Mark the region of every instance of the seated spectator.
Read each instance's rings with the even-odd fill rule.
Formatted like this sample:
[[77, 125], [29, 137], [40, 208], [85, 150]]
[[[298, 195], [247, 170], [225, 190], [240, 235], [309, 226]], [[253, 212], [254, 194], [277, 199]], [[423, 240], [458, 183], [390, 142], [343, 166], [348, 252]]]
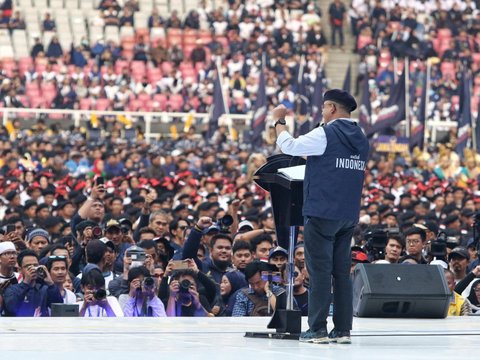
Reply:
[[198, 281], [194, 271], [189, 269], [190, 270], [179, 270], [174, 272], [169, 287], [169, 294], [166, 313], [170, 317], [197, 317], [208, 316], [208, 311], [205, 309], [209, 307], [207, 300], [200, 296], [197, 290], [198, 288]]
[[49, 58], [59, 59], [59, 58], [63, 57], [63, 50], [61, 44], [60, 44], [57, 36], [53, 36], [49, 45], [47, 49], [46, 56]]
[[7, 17], [11, 17], [12, 16], [13, 2], [12, 0], [3, 0], [1, 6], [0, 5], [0, 10], [1, 10], [3, 15]]
[[182, 24], [181, 20], [178, 15], [178, 11], [177, 10], [173, 10], [169, 19], [167, 20], [165, 25], [167, 29], [170, 28], [180, 29]]
[[120, 23], [119, 16], [119, 12], [113, 6], [109, 6], [103, 13], [103, 18], [105, 26], [113, 25], [114, 26], [118, 26]]
[[471, 289], [469, 295], [467, 299], [470, 303], [471, 307], [473, 313], [480, 313], [480, 280], [477, 280], [472, 284]]
[[99, 269], [92, 269], [91, 270], [83, 274], [81, 282], [81, 288], [84, 295], [84, 300], [79, 302], [80, 312], [80, 317], [123, 317], [123, 313], [116, 298], [112, 296], [107, 296], [107, 293], [105, 289], [105, 280]]
[[452, 297], [449, 308], [448, 312], [448, 316], [466, 316], [472, 313], [472, 311], [469, 300], [462, 297], [462, 296], [455, 292], [455, 284], [454, 275], [452, 271], [445, 269], [444, 274], [447, 284], [449, 288], [452, 292]]
[[121, 9], [121, 8], [117, 1], [115, 0], [101, 0], [98, 9], [103, 10], [107, 10], [112, 7], [113, 8], [118, 11]]
[[286, 307], [286, 294], [284, 289], [278, 286], [270, 284], [262, 278], [262, 272], [268, 272], [272, 270], [268, 264], [260, 261], [255, 261], [247, 265], [245, 272], [245, 277], [251, 287], [245, 288], [237, 292], [232, 312], [232, 316], [236, 317], [241, 316], [270, 316], [277, 308], [281, 309]]
[[125, 7], [124, 10], [123, 14], [120, 18], [120, 26], [128, 26], [130, 27], [134, 26], [134, 18], [132, 10], [129, 9], [131, 8]]
[[124, 9], [129, 9], [132, 13], [140, 10], [139, 4], [138, 0], [126, 0], [124, 4]]
[[231, 271], [223, 275], [220, 285], [221, 304], [218, 312], [215, 316], [232, 316], [233, 304], [234, 306], [237, 291], [248, 286], [247, 282], [244, 275], [239, 271]]
[[399, 259], [402, 254], [402, 252], [405, 247], [405, 243], [402, 236], [400, 234], [398, 235], [391, 234], [389, 233], [388, 239], [385, 248], [385, 260], [386, 260], [390, 263], [397, 263]]
[[56, 31], [56, 25], [55, 21], [51, 18], [51, 14], [47, 12], [45, 15], [44, 19], [42, 23], [42, 30], [43, 32], [48, 31]]
[[148, 44], [146, 44], [143, 36], [141, 36], [138, 40], [134, 47], [134, 57], [133, 59], [138, 61], [142, 61], [146, 63], [148, 60], [148, 56], [149, 48]]
[[200, 28], [200, 24], [198, 11], [194, 10], [191, 10], [184, 20], [183, 28], [188, 29], [192, 29], [199, 30]]
[[3, 14], [2, 14], [0, 18], [0, 29], [9, 29], [10, 25], [10, 17], [8, 17]]
[[40, 39], [39, 37], [35, 37], [34, 40], [35, 42], [30, 54], [31, 54], [31, 56], [35, 61], [35, 59], [39, 53], [43, 53], [45, 51], [44, 48], [43, 44]]
[[18, 254], [18, 265], [23, 278], [22, 283], [9, 286], [5, 291], [4, 296], [4, 305], [6, 315], [13, 316], [49, 316], [49, 309], [52, 303], [62, 303], [63, 299], [58, 288], [54, 283], [46, 267], [42, 265], [39, 266], [38, 256], [33, 250], [24, 250]]
[[125, 317], [165, 317], [166, 315], [164, 306], [156, 294], [157, 291], [154, 280], [145, 266], [131, 268], [128, 273], [129, 293], [120, 295], [119, 302], [122, 308]]
[[152, 10], [152, 14], [149, 17], [148, 21], [148, 25], [149, 29], [160, 27], [162, 27], [166, 24], [165, 23], [164, 19], [160, 16], [158, 8], [154, 7]]
[[448, 255], [449, 268], [454, 274], [455, 283], [457, 283], [465, 278], [467, 274], [467, 268], [469, 263], [470, 257], [468, 251], [463, 247], [455, 247]]
[[422, 264], [427, 264], [427, 263], [423, 256], [423, 250], [426, 245], [426, 231], [416, 227], [412, 227], [405, 232], [406, 250], [409, 256], [413, 257], [417, 263]]

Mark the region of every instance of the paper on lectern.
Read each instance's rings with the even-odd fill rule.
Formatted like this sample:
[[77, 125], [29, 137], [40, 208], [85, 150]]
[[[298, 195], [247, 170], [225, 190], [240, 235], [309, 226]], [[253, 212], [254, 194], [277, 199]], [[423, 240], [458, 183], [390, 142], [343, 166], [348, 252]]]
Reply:
[[300, 166], [296, 166], [284, 168], [280, 168], [279, 167], [278, 172], [287, 176], [292, 180], [304, 180], [305, 172], [305, 165], [298, 165]]

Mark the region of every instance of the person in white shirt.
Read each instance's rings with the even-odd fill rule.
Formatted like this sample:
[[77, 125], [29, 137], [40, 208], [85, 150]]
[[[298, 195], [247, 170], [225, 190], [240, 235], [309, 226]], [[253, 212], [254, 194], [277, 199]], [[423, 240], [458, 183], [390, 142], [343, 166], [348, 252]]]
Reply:
[[105, 280], [100, 270], [95, 268], [82, 275], [81, 286], [84, 296], [84, 301], [79, 302], [80, 312], [80, 317], [123, 317], [123, 313], [117, 299], [112, 296], [106, 296], [107, 294], [105, 288]]
[[55, 285], [58, 287], [63, 298], [63, 304], [76, 304], [76, 297], [74, 293], [69, 290], [64, 288], [64, 284], [68, 273], [67, 268], [67, 257], [63, 255], [52, 255], [48, 257], [47, 265], [46, 266]]

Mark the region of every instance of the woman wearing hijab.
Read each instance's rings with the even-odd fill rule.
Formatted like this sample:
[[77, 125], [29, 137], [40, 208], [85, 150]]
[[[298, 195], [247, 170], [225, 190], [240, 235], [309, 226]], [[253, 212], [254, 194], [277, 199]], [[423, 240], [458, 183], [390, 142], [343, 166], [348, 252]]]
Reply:
[[239, 271], [232, 271], [224, 274], [221, 281], [220, 286], [220, 292], [222, 299], [222, 304], [219, 316], [232, 316], [232, 311], [235, 300], [235, 296], [237, 291], [249, 285], [248, 284], [243, 274]]

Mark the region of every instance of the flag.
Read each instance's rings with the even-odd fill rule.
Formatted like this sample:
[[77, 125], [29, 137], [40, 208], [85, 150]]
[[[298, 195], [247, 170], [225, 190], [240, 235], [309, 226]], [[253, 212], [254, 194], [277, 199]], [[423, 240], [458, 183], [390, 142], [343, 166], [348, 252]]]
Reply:
[[217, 70], [217, 75], [214, 81], [213, 98], [213, 103], [210, 109], [210, 116], [208, 128], [208, 132], [207, 136], [210, 140], [219, 126], [219, 120], [222, 115], [226, 113], [226, 110], [223, 96], [222, 85], [220, 79], [220, 75], [218, 67]]
[[99, 122], [96, 114], [92, 113], [91, 116], [90, 121], [92, 128], [98, 128], [99, 126]]
[[480, 153], [480, 100], [478, 103], [477, 112], [477, 116], [475, 129], [476, 145], [476, 149], [477, 153]]
[[252, 138], [251, 138], [253, 147], [261, 147], [263, 143], [263, 133], [265, 130], [266, 119], [267, 113], [267, 106], [266, 85], [264, 71], [262, 67], [260, 74], [259, 85], [257, 96], [254, 107], [253, 117], [251, 122]]
[[405, 98], [406, 98], [405, 89], [405, 68], [401, 76], [398, 81], [393, 87], [391, 94], [384, 107], [380, 112], [375, 123], [365, 132], [368, 137], [372, 137], [375, 133], [383, 131], [398, 124], [401, 121], [405, 119], [406, 115]]
[[470, 137], [472, 119], [471, 112], [471, 78], [468, 73], [464, 72], [462, 75], [460, 85], [460, 97], [461, 101], [459, 105], [460, 109], [458, 116], [456, 152], [462, 157], [464, 153], [464, 149], [468, 146], [468, 144]]
[[317, 126], [321, 122], [323, 118], [322, 114], [323, 96], [323, 74], [322, 69], [319, 69], [317, 73], [313, 94], [311, 102], [312, 106], [313, 127]]
[[344, 80], [343, 86], [342, 88], [349, 93], [351, 93], [351, 65], [349, 62]]
[[126, 128], [131, 128], [132, 126], [132, 122], [130, 118], [129, 120], [126, 116], [122, 115], [118, 115], [117, 118], [118, 121], [124, 125], [125, 125]]
[[184, 129], [183, 130], [185, 133], [188, 132], [191, 127], [193, 123], [194, 118], [192, 113], [190, 113], [187, 117], [185, 121]]
[[368, 130], [371, 124], [371, 116], [372, 112], [371, 103], [371, 98], [369, 86], [369, 81], [368, 76], [365, 76], [362, 82], [362, 93], [361, 102], [359, 110], [359, 123], [362, 128], [366, 131]]
[[170, 131], [171, 137], [173, 140], [177, 140], [178, 138], [178, 131], [176, 126], [175, 125], [171, 125], [170, 127]]
[[[424, 136], [426, 121], [426, 112], [428, 100], [428, 90], [429, 84], [427, 83], [428, 75], [426, 71], [423, 81], [421, 98], [417, 116], [418, 124], [414, 127], [412, 129], [410, 136], [410, 149], [417, 147], [421, 150], [423, 150], [424, 144]], [[429, 71], [429, 67], [427, 65], [427, 71]]]
[[304, 73], [304, 68], [305, 62], [303, 56], [302, 58], [299, 73], [297, 80], [296, 108], [297, 121], [295, 123], [295, 136], [304, 135], [310, 131], [310, 124], [309, 113], [310, 99], [308, 95], [308, 88], [307, 84], [308, 80]]

